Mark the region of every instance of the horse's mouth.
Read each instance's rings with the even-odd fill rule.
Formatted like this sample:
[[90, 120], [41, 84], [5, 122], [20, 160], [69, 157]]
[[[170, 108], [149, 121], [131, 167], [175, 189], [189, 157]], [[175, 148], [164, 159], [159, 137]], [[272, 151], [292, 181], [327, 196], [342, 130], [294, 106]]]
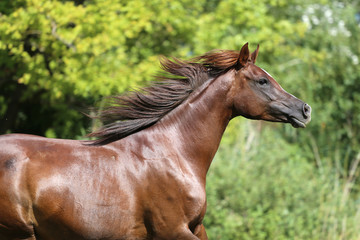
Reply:
[[289, 123], [295, 128], [304, 128], [306, 127], [306, 123], [308, 123], [308, 121], [304, 122], [300, 120], [295, 117], [291, 116], [289, 116], [288, 119]]

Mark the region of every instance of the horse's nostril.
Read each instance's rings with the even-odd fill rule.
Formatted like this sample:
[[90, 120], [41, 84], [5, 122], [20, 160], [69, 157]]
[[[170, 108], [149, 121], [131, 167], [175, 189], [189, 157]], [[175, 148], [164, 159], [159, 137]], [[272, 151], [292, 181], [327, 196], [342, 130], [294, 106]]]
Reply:
[[305, 118], [306, 118], [310, 117], [311, 113], [311, 108], [308, 104], [304, 103], [303, 108], [303, 114]]

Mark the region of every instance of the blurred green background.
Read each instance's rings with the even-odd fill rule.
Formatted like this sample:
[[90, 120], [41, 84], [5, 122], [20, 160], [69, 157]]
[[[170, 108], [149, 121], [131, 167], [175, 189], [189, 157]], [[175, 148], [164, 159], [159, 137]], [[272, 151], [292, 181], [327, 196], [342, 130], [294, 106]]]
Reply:
[[51, 137], [80, 139], [98, 125], [82, 114], [92, 106], [101, 106], [103, 97], [116, 94], [146, 84], [159, 69], [158, 59], [160, 55], [173, 56], [187, 59], [214, 49], [240, 49], [244, 43], [249, 42], [251, 52], [260, 44], [260, 50], [257, 65], [267, 70], [287, 90], [310, 104], [313, 108], [312, 121], [306, 129], [294, 129], [289, 125], [252, 121], [239, 117], [230, 123], [208, 175], [207, 183], [208, 209], [205, 219], [205, 224], [210, 239], [360, 239], [360, 190], [359, 186], [360, 136], [360, 1], [314, 0], [130, 0], [105, 1], [101, 0], [1, 0], [0, 5], [0, 133], [23, 132]]

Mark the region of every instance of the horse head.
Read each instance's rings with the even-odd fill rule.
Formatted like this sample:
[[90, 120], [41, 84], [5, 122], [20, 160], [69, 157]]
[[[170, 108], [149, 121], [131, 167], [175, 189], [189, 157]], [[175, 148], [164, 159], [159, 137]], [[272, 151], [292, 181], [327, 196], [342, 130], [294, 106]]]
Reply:
[[311, 107], [299, 99], [285, 91], [275, 80], [271, 75], [261, 68], [255, 65], [259, 49], [259, 45], [257, 48], [252, 54], [250, 54], [247, 42], [241, 49], [236, 65], [235, 77], [231, 93], [234, 99], [233, 106], [233, 117], [240, 115], [252, 119], [258, 119], [275, 122], [291, 123], [293, 127], [304, 127], [311, 121]]

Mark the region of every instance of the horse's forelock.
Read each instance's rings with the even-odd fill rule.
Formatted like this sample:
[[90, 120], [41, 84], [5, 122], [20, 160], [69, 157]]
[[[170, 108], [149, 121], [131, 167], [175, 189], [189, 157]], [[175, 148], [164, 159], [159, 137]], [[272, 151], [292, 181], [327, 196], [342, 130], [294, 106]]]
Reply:
[[203, 66], [207, 67], [210, 71], [216, 73], [214, 74], [219, 74], [223, 73], [223, 72], [236, 67], [238, 63], [239, 56], [239, 52], [238, 51], [228, 50], [215, 50], [195, 58], [194, 59], [200, 62]]

